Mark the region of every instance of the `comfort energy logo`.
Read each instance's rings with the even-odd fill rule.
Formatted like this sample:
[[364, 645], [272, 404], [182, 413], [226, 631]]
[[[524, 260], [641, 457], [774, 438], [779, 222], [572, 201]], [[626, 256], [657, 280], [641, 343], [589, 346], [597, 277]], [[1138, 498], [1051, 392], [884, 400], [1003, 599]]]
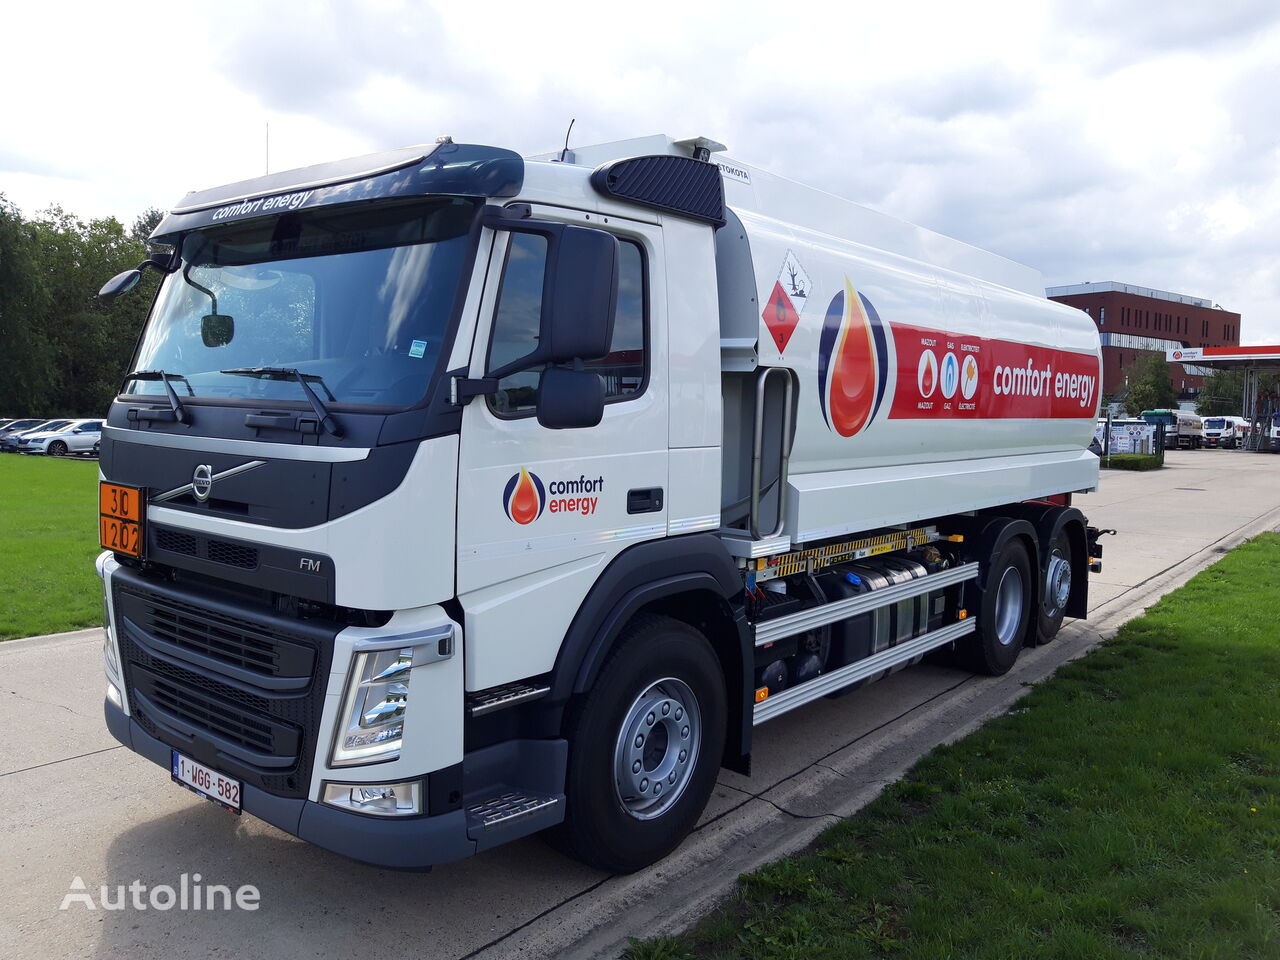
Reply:
[[[819, 342], [818, 371], [819, 399], [827, 425], [841, 436], [850, 437], [865, 429], [875, 417], [883, 400], [888, 377], [888, 354], [884, 327], [878, 314], [869, 300], [855, 291], [846, 277], [844, 291], [836, 293], [826, 311]], [[937, 368], [927, 369], [923, 363], [919, 372], [920, 385], [931, 392], [937, 381]]]
[[504, 509], [509, 519], [523, 525], [531, 523], [541, 515], [546, 505], [546, 496], [544, 484], [537, 475], [521, 468], [520, 472], [512, 477], [505, 486], [503, 497]]

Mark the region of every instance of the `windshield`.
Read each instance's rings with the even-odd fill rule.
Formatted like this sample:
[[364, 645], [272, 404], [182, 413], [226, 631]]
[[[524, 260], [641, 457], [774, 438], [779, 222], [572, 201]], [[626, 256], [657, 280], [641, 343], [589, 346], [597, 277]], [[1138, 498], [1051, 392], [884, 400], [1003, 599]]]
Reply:
[[1207, 429], [1221, 430], [1226, 427], [1226, 423], [1224, 419], [1218, 418], [1211, 418], [1206, 420], [1205, 419], [1203, 426]]
[[[165, 278], [133, 363], [135, 370], [163, 370], [178, 396], [306, 402], [296, 378], [247, 376], [248, 367], [297, 368], [326, 403], [409, 406], [423, 399], [440, 353], [469, 249], [469, 233], [478, 201], [458, 197], [287, 214], [188, 234], [182, 245], [182, 268]], [[165, 395], [164, 381], [156, 378], [129, 381], [126, 394]]]

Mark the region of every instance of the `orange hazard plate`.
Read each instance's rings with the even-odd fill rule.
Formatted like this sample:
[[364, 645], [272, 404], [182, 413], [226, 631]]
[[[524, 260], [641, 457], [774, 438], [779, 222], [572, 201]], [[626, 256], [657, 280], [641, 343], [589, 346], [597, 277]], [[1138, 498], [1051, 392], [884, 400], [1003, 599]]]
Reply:
[[103, 548], [140, 558], [142, 551], [142, 529], [145, 504], [142, 491], [137, 488], [102, 482], [99, 489], [100, 527], [100, 541]]

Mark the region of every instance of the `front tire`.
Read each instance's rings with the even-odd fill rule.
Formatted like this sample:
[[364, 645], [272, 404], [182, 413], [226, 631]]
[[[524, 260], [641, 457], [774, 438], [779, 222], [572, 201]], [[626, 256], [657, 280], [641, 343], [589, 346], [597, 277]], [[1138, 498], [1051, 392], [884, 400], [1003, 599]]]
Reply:
[[49, 445], [48, 454], [54, 457], [62, 457], [66, 455], [67, 451], [67, 445], [62, 441], [54, 441]]
[[962, 659], [968, 667], [976, 672], [994, 676], [1006, 673], [1012, 667], [1025, 644], [1032, 619], [1028, 614], [1035, 595], [1028, 552], [1022, 541], [1015, 537], [1007, 541], [989, 565], [982, 596], [977, 630], [966, 639], [961, 649]]
[[553, 838], [570, 854], [596, 868], [617, 873], [631, 872], [660, 860], [677, 847], [695, 826], [716, 782], [725, 737], [727, 709], [722, 668], [708, 641], [691, 626], [667, 617], [646, 615], [636, 619], [623, 634], [592, 688], [572, 711], [568, 727], [570, 749], [566, 789], [566, 819]]

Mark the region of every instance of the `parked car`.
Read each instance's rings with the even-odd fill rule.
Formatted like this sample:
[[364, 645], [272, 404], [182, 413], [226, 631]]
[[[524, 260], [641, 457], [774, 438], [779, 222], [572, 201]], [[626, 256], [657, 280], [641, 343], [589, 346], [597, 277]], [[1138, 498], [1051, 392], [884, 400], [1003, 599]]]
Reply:
[[12, 418], [0, 418], [0, 429], [4, 429], [10, 423], [14, 422]]
[[20, 433], [24, 431], [41, 425], [46, 422], [38, 418], [30, 418], [12, 420], [2, 427], [0, 427], [0, 444], [2, 444], [4, 439], [13, 434]]
[[57, 457], [73, 454], [83, 455], [91, 453], [96, 441], [100, 439], [102, 420], [72, 420], [60, 428], [26, 433], [19, 440], [18, 452], [29, 454], [46, 454]]
[[25, 436], [45, 431], [56, 430], [70, 423], [70, 420], [63, 419], [59, 420], [35, 421], [33, 426], [9, 432], [0, 439], [0, 450], [7, 452], [16, 452], [19, 448], [19, 441]]

